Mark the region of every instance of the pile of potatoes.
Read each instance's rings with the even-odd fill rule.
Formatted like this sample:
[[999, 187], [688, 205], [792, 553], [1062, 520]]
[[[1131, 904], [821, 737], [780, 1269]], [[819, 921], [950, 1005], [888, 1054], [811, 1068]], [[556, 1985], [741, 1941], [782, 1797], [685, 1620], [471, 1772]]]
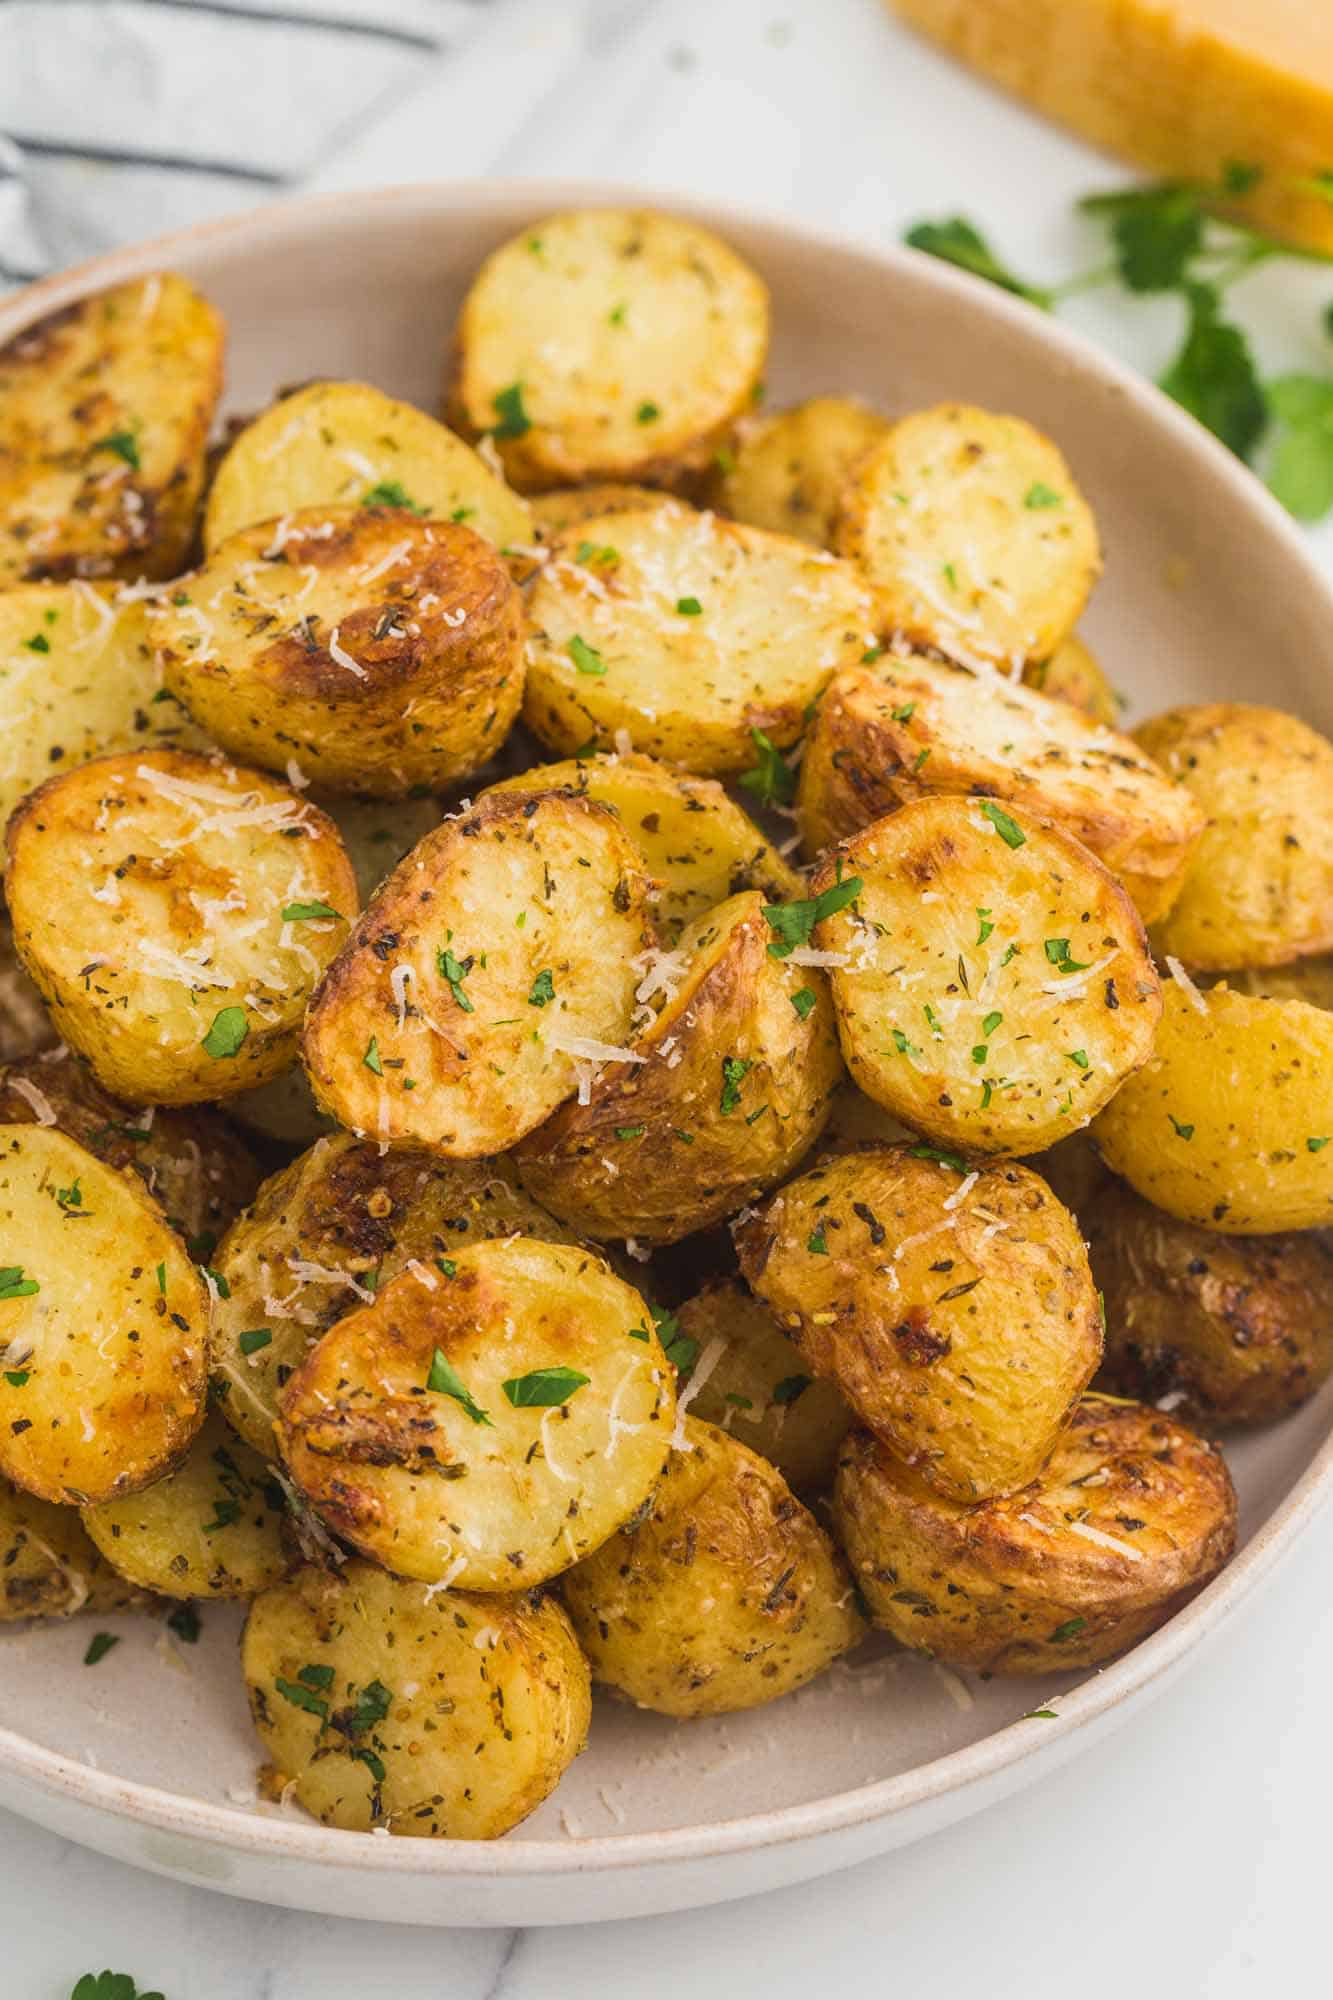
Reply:
[[876, 1628], [954, 1667], [1015, 1675], [1093, 1668], [1157, 1627], [1229, 1559], [1237, 1505], [1216, 1433], [1281, 1418], [1333, 1367], [1333, 976], [1333, 747], [1295, 717], [1237, 702], [1176, 709], [1120, 734], [1114, 693], [1074, 630], [1102, 563], [1094, 518], [1058, 448], [1022, 419], [954, 403], [893, 418], [839, 395], [766, 411], [767, 299], [761, 278], [706, 229], [662, 214], [599, 210], [546, 217], [485, 260], [452, 329], [441, 421], [360, 382], [314, 381], [209, 444], [223, 377], [221, 318], [180, 276], [143, 278], [38, 321], [0, 352], [0, 661], [5, 923], [0, 968], [0, 1618], [250, 1599], [241, 1660], [270, 1791], [343, 1828], [477, 1839], [503, 1834], [546, 1797], [588, 1735], [591, 1686], [682, 1719], [753, 1707], [804, 1685]]

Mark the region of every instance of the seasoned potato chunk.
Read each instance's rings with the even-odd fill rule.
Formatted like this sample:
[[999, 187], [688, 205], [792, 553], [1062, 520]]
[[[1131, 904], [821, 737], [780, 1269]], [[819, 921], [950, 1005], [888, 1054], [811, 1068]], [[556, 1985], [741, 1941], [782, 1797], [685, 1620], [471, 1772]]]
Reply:
[[542, 541], [550, 541], [590, 519], [627, 512], [638, 512], [671, 503], [665, 494], [650, 487], [604, 481], [595, 485], [559, 489], [533, 496], [530, 505], [536, 530]]
[[209, 491], [204, 517], [203, 544], [210, 554], [238, 531], [300, 510], [333, 506], [396, 508], [408, 514], [463, 522], [499, 547], [532, 542], [533, 526], [527, 505], [459, 438], [427, 414], [368, 385], [346, 381], [316, 381], [278, 400], [244, 427], [223, 457]]
[[333, 1572], [312, 1565], [260, 1595], [250, 1610], [242, 1646], [242, 1665], [256, 1729], [272, 1762], [268, 1783], [275, 1794], [290, 1785], [301, 1805], [327, 1825], [421, 1837], [496, 1838], [518, 1823], [548, 1795], [586, 1740], [590, 1711], [589, 1673], [564, 1613], [554, 1601], [434, 1592], [357, 1561]]
[[23, 967], [15, 949], [11, 924], [0, 916], [0, 1062], [9, 1062], [51, 1047], [57, 1039], [40, 992]]
[[137, 1490], [165, 1474], [182, 1456], [203, 1419], [207, 1366], [207, 1293], [184, 1245], [133, 1181], [106, 1165], [52, 1126], [0, 1125], [0, 1239], [10, 1263], [0, 1271], [0, 1472], [39, 1498], [66, 1505], [99, 1501]]
[[1167, 984], [1152, 1060], [1128, 1081], [1098, 1118], [1093, 1135], [1108, 1164], [1150, 1202], [1187, 1222], [1227, 1234], [1284, 1232], [1333, 1224], [1333, 1016], [1300, 1001], [1250, 997], [1219, 987], [1206, 994], [1172, 981]]
[[459, 312], [446, 397], [450, 418], [466, 436], [491, 435], [512, 481], [524, 491], [603, 480], [659, 484], [704, 469], [723, 435], [760, 390], [767, 356], [769, 323], [767, 291], [756, 274], [720, 239], [690, 220], [658, 213], [607, 208], [554, 214], [502, 245], [485, 260]]
[[791, 539], [679, 508], [661, 507], [651, 512], [594, 518], [558, 540], [530, 595], [531, 640], [523, 719], [544, 744], [567, 755], [590, 743], [608, 749], [625, 731], [634, 747], [704, 773], [740, 772], [754, 764], [756, 730], [780, 748], [793, 744], [805, 726], [807, 708], [837, 670], [861, 658], [871, 641], [871, 599], [851, 567]]
[[76, 1509], [35, 1498], [0, 1477], [0, 1624], [38, 1617], [67, 1617], [86, 1610], [109, 1612], [131, 1608], [145, 1601], [142, 1593], [105, 1562], [83, 1528]]
[[1221, 1453], [1175, 1419], [1141, 1406], [1088, 1394], [1044, 1469], [1020, 1491], [970, 1506], [945, 1498], [896, 1463], [868, 1432], [854, 1432], [844, 1447], [834, 1494], [835, 1527], [875, 1623], [902, 1643], [950, 1664], [987, 1673], [1038, 1675], [1099, 1666], [1159, 1627], [1222, 1568], [1235, 1547], [1236, 1499]]
[[761, 1705], [804, 1685], [865, 1636], [849, 1578], [830, 1540], [772, 1467], [740, 1441], [690, 1417], [684, 1423], [683, 1447], [672, 1452], [664, 1477], [643, 1514], [564, 1578], [562, 1593], [594, 1678], [642, 1708], [680, 1717], [716, 1715]]
[[281, 1449], [297, 1485], [336, 1535], [398, 1574], [492, 1592], [525, 1589], [559, 1573], [612, 1535], [645, 1501], [667, 1456], [675, 1404], [673, 1379], [642, 1298], [595, 1255], [578, 1247], [512, 1237], [475, 1243], [406, 1271], [328, 1331], [282, 1394], [277, 1429]]
[[631, 962], [645, 946], [645, 884], [639, 857], [611, 812], [587, 799], [553, 794], [490, 796], [421, 840], [382, 887], [313, 998], [307, 1019], [303, 1053], [318, 1102], [344, 1125], [393, 1143], [417, 1143], [458, 1158], [501, 1152], [545, 1119], [576, 1086], [579, 1063], [616, 1055], [616, 1039], [626, 1031], [638, 979]]
[[224, 1289], [213, 1306], [212, 1358], [225, 1413], [242, 1437], [266, 1457], [276, 1452], [273, 1430], [279, 1393], [327, 1329], [406, 1268], [429, 1267], [464, 1244], [514, 1233], [554, 1241], [570, 1240], [568, 1231], [519, 1188], [512, 1166], [504, 1160], [449, 1162], [408, 1148], [384, 1153], [377, 1144], [344, 1133], [324, 1138], [264, 1184], [252, 1208], [235, 1222], [215, 1254], [216, 1271]]
[[1012, 1491], [1035, 1476], [1101, 1359], [1101, 1312], [1075, 1219], [1033, 1172], [1014, 1164], [979, 1167], [963, 1175], [963, 1163], [919, 1145], [833, 1157], [795, 1180], [734, 1229], [743, 1274], [793, 1337], [813, 1373], [832, 1381], [891, 1452], [940, 1491], [966, 1502]]
[[868, 827], [828, 856], [812, 880], [813, 902], [793, 907], [815, 917], [816, 944], [831, 953], [830, 975], [844, 1057], [860, 1088], [909, 1126], [945, 1144], [983, 1153], [1033, 1154], [1087, 1123], [1150, 1052], [1162, 997], [1141, 924], [1127, 895], [1090, 853], [1061, 829], [1025, 814], [1018, 819], [988, 799], [940, 798], [915, 802]]
[[975, 792], [1054, 820], [1086, 845], [1124, 885], [1147, 922], [1163, 913], [1177, 893], [1204, 823], [1198, 808], [1129, 738], [1080, 716], [1064, 703], [991, 674], [979, 675], [925, 658], [882, 658], [871, 668], [859, 665], [839, 675], [824, 696], [802, 760], [797, 807], [806, 848], [812, 853], [914, 798]]
[[1092, 721], [1115, 727], [1120, 719], [1121, 703], [1105, 672], [1087, 646], [1077, 636], [1071, 636], [1046, 660], [1027, 662], [1023, 672], [1024, 683], [1051, 697], [1068, 703], [1088, 716]]
[[162, 750], [97, 759], [43, 785], [9, 822], [7, 889], [18, 951], [42, 991], [64, 1039], [90, 1062], [100, 1083], [125, 1099], [181, 1104], [229, 1096], [282, 1073], [295, 1055], [304, 1004], [358, 909], [353, 875], [335, 828], [326, 815], [268, 776], [189, 753]]
[[1333, 744], [1293, 716], [1264, 706], [1226, 702], [1174, 709], [1136, 727], [1135, 738], [1207, 815], [1207, 825], [1178, 898], [1156, 925], [1155, 944], [1190, 967], [1214, 971], [1279, 964], [1333, 948]]
[[1019, 671], [1030, 660], [1048, 658], [1073, 630], [1102, 565], [1095, 522], [1058, 448], [1024, 420], [959, 404], [945, 404], [904, 417], [860, 462], [846, 490], [834, 541], [839, 553], [858, 562], [874, 586], [883, 628], [972, 665], [993, 664]]
[[762, 893], [749, 890], [686, 926], [675, 952], [651, 955], [636, 994], [642, 1011], [627, 1047], [635, 1060], [606, 1067], [590, 1085], [584, 1102], [568, 1102], [517, 1148], [515, 1157], [526, 1189], [586, 1235], [670, 1243], [723, 1219], [789, 1173], [817, 1137], [842, 1070], [832, 1007], [823, 977], [769, 956], [771, 936]]
[[796, 537], [817, 547], [832, 548], [835, 523], [849, 478], [861, 458], [889, 432], [887, 419], [852, 397], [819, 396], [784, 410], [746, 416], [716, 457], [710, 497], [721, 512], [746, 524]]
[[66, 306], [23, 330], [0, 349], [0, 583], [88, 576], [171, 577], [184, 567], [204, 478], [206, 441], [222, 382], [224, 327], [219, 315], [183, 278], [166, 272], [131, 281]]
[[577, 791], [615, 811], [643, 859], [648, 874], [657, 884], [654, 907], [657, 922], [673, 937], [689, 922], [744, 889], [756, 888], [774, 903], [797, 895], [801, 878], [767, 841], [759, 828], [715, 780], [693, 777], [649, 757], [633, 754], [589, 755], [528, 770], [489, 788], [497, 792]]

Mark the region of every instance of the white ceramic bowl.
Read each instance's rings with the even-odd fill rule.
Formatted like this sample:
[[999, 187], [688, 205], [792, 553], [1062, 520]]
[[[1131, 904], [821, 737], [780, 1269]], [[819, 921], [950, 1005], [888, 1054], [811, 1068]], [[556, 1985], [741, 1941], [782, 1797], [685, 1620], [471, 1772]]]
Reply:
[[[439, 1925], [559, 1923], [687, 1908], [805, 1879], [913, 1840], [1015, 1789], [1109, 1729], [1172, 1675], [1296, 1538], [1333, 1481], [1328, 1392], [1290, 1420], [1228, 1451], [1240, 1491], [1242, 1548], [1230, 1568], [1163, 1631], [1085, 1682], [971, 1682], [900, 1653], [841, 1668], [771, 1709], [684, 1725], [598, 1703], [591, 1744], [552, 1799], [514, 1835], [495, 1845], [381, 1838], [339, 1832], [252, 1801], [258, 1748], [249, 1726], [235, 1653], [236, 1615], [209, 1608], [200, 1644], [171, 1651], [155, 1622], [108, 1620], [124, 1641], [94, 1670], [81, 1665], [90, 1630], [83, 1620], [1, 1638], [0, 1801], [53, 1829], [127, 1861], [244, 1897], [324, 1912]], [[1333, 595], [1285, 515], [1240, 465], [1161, 395], [1036, 312], [914, 253], [859, 251], [820, 233], [664, 198], [715, 226], [758, 266], [772, 289], [776, 332], [771, 385], [776, 402], [813, 390], [857, 390], [892, 412], [951, 396], [1021, 413], [1052, 434], [1068, 455], [1102, 527], [1108, 564], [1085, 630], [1137, 711], [1217, 695], [1283, 703], [1327, 728], [1333, 719], [1327, 659]], [[250, 410], [281, 385], [320, 374], [360, 376], [433, 409], [453, 311], [482, 254], [550, 208], [652, 198], [599, 185], [493, 184], [412, 188], [288, 203], [116, 254], [30, 289], [0, 308], [0, 340], [83, 292], [165, 265], [185, 271], [224, 309], [231, 327], [229, 406]], [[1056, 1719], [1021, 1719], [1050, 1706]]]

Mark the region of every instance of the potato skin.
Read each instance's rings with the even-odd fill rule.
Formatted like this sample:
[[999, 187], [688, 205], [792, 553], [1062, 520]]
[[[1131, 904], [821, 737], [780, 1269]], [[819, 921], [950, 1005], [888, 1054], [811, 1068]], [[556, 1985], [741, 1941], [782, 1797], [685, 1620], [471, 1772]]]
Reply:
[[1092, 1135], [1110, 1167], [1156, 1207], [1209, 1231], [1266, 1234], [1326, 1226], [1333, 1220], [1333, 1132], [1333, 1016], [1300, 1001], [1251, 997], [1220, 987], [1192, 995], [1168, 980], [1152, 1058], [1098, 1116]]
[[1134, 737], [1207, 815], [1207, 826], [1178, 899], [1156, 924], [1155, 946], [1193, 968], [1212, 971], [1276, 965], [1333, 948], [1333, 744], [1295, 717], [1260, 705], [1220, 702], [1171, 710], [1136, 727]]
[[835, 525], [847, 483], [859, 460], [889, 432], [886, 418], [851, 396], [818, 396], [784, 410], [746, 415], [717, 457], [709, 495], [712, 504], [732, 518], [757, 527], [797, 537], [819, 548], [832, 549]]
[[421, 787], [435, 790], [478, 769], [502, 742], [518, 712], [524, 683], [524, 623], [519, 595], [495, 547], [463, 524], [420, 520], [396, 508], [302, 510], [239, 532], [218, 545], [204, 565], [150, 611], [149, 624], [168, 685], [208, 733], [237, 757], [281, 773], [294, 758], [309, 780], [336, 791], [398, 799]]
[[66, 1618], [84, 1611], [114, 1612], [145, 1604], [144, 1593], [129, 1583], [106, 1563], [85, 1532], [76, 1508], [41, 1500], [0, 1478], [0, 1625], [36, 1618]]
[[1120, 723], [1121, 703], [1104, 670], [1087, 646], [1075, 635], [1070, 635], [1047, 660], [1027, 662], [1023, 671], [1023, 683], [1055, 699], [1068, 703], [1093, 721], [1114, 728]]
[[644, 1709], [681, 1717], [717, 1715], [758, 1706], [804, 1685], [860, 1640], [865, 1630], [848, 1577], [829, 1538], [765, 1460], [716, 1427], [686, 1418], [683, 1449], [673, 1450], [661, 1482], [641, 1516], [565, 1577], [561, 1592], [595, 1679]]
[[[748, 890], [688, 926], [662, 972], [650, 968], [638, 990], [646, 1018], [627, 1044], [640, 1061], [607, 1066], [590, 1085], [587, 1104], [569, 1100], [514, 1150], [520, 1176], [529, 1193], [583, 1233], [600, 1238], [630, 1237], [646, 1243], [671, 1243], [721, 1220], [790, 1173], [817, 1137], [842, 1070], [831, 1004], [822, 975], [771, 958], [763, 894]], [[661, 978], [667, 998], [655, 1014], [651, 997]]]
[[1035, 1476], [1100, 1361], [1103, 1337], [1098, 1303], [1078, 1226], [1035, 1173], [1013, 1163], [979, 1166], [964, 1177], [929, 1148], [903, 1146], [827, 1158], [733, 1227], [742, 1274], [787, 1330], [812, 1373], [831, 1381], [898, 1460], [948, 1496], [968, 1502], [1015, 1490]]
[[1306, 1401], [1333, 1371], [1333, 1249], [1320, 1233], [1225, 1237], [1177, 1220], [1143, 1201], [1121, 1183], [1109, 1182], [1082, 1215], [1094, 1277], [1106, 1301], [1107, 1335], [1102, 1377], [1108, 1387], [1167, 1406], [1206, 1427], [1270, 1423]]
[[435, 1592], [354, 1560], [335, 1572], [309, 1565], [259, 1596], [251, 1607], [242, 1642], [242, 1665], [255, 1727], [272, 1762], [268, 1786], [276, 1793], [291, 1785], [298, 1801], [322, 1823], [363, 1832], [377, 1828], [412, 1837], [497, 1838], [524, 1818], [547, 1796], [586, 1741], [590, 1712], [589, 1674], [564, 1613], [553, 1600]]
[[1081, 1400], [1048, 1465], [1022, 1490], [968, 1507], [944, 1498], [899, 1466], [868, 1431], [853, 1432], [843, 1448], [834, 1494], [834, 1526], [875, 1623], [904, 1644], [957, 1667], [1008, 1675], [1066, 1672], [1101, 1665], [1160, 1626], [1220, 1571], [1235, 1547], [1236, 1499], [1221, 1453], [1170, 1415], [1090, 1394]]
[[0, 583], [96, 576], [170, 578], [184, 567], [204, 477], [206, 441], [222, 382], [224, 325], [214, 308], [177, 274], [157, 273], [92, 295], [46, 316], [0, 347]]

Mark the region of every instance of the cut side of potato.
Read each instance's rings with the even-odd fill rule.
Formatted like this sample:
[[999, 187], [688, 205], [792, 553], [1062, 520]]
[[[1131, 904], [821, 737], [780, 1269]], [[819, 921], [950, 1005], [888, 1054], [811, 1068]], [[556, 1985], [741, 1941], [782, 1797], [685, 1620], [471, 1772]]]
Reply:
[[1023, 683], [1051, 697], [1067, 703], [1097, 722], [1113, 728], [1118, 726], [1122, 704], [1106, 673], [1088, 647], [1075, 635], [1063, 642], [1049, 659], [1028, 662], [1023, 669]]
[[96, 576], [169, 578], [184, 568], [203, 484], [207, 437], [222, 383], [224, 325], [216, 311], [181, 276], [159, 272], [81, 299], [26, 328], [0, 349], [0, 583]]
[[203, 544], [209, 555], [238, 531], [300, 510], [332, 506], [397, 508], [407, 515], [463, 522], [498, 547], [533, 542], [533, 525], [526, 503], [459, 438], [431, 416], [364, 383], [319, 380], [279, 399], [244, 427], [223, 457], [209, 491], [204, 517]]
[[635, 1061], [607, 1065], [575, 1102], [568, 1102], [516, 1149], [515, 1158], [526, 1189], [585, 1235], [668, 1244], [721, 1220], [789, 1173], [817, 1138], [842, 1071], [831, 1002], [822, 975], [773, 958], [763, 895], [749, 890], [686, 927], [674, 952], [649, 954], [638, 962], [640, 1015], [628, 1045]]
[[716, 456], [710, 498], [719, 511], [734, 519], [770, 531], [786, 534], [821, 548], [832, 548], [835, 525], [851, 474], [865, 454], [888, 434], [888, 420], [853, 397], [819, 396], [784, 410], [746, 416]]
[[76, 1508], [40, 1500], [0, 1478], [0, 1625], [36, 1618], [65, 1618], [84, 1611], [115, 1612], [145, 1603], [144, 1595], [105, 1562], [85, 1532]]
[[304, 1808], [326, 1825], [420, 1837], [494, 1839], [521, 1821], [548, 1795], [586, 1740], [590, 1714], [589, 1673], [564, 1613], [554, 1601], [445, 1594], [394, 1577], [365, 1563], [351, 1562], [335, 1573], [311, 1565], [259, 1596], [250, 1610], [242, 1646], [242, 1666], [256, 1729], [271, 1760], [267, 1788], [277, 1797], [290, 1788]]
[[1072, 632], [1102, 566], [1096, 525], [1056, 445], [1022, 419], [952, 402], [906, 416], [861, 460], [846, 490], [835, 536], [836, 550], [858, 563], [874, 586], [884, 629], [970, 665], [997, 664], [1018, 673], [1031, 660], [1048, 659]]
[[812, 882], [815, 943], [831, 955], [829, 971], [844, 1057], [860, 1088], [912, 1128], [944, 1144], [980, 1153], [1034, 1154], [1087, 1123], [1151, 1052], [1162, 992], [1130, 897], [1086, 849], [1057, 826], [1005, 810], [990, 800], [943, 797], [909, 804], [843, 844], [822, 864]]
[[7, 891], [17, 947], [66, 1041], [89, 1061], [100, 1083], [127, 1100], [182, 1104], [228, 1096], [279, 1075], [295, 1056], [304, 1005], [358, 910], [354, 878], [333, 822], [287, 787], [258, 772], [181, 751], [158, 751], [96, 759], [40, 787], [9, 822]]
[[203, 1420], [207, 1373], [208, 1294], [183, 1245], [133, 1179], [111, 1169], [54, 1127], [0, 1125], [0, 1242], [6, 1262], [0, 1269], [0, 1471], [26, 1491], [58, 1504], [94, 1503], [138, 1490], [166, 1474], [185, 1452]]
[[577, 1247], [514, 1237], [477, 1243], [403, 1273], [327, 1333], [281, 1395], [279, 1445], [297, 1486], [334, 1533], [397, 1574], [471, 1589], [510, 1592], [545, 1582], [603, 1543], [645, 1502], [667, 1458], [675, 1408], [674, 1371], [663, 1355], [645, 1301], [594, 1254]]
[[834, 1494], [834, 1525], [875, 1623], [902, 1643], [953, 1665], [989, 1674], [1061, 1674], [1099, 1666], [1159, 1627], [1223, 1568], [1236, 1544], [1236, 1497], [1219, 1451], [1171, 1416], [1114, 1398], [1087, 1395], [1040, 1476], [1017, 1492], [967, 1506], [943, 1497], [899, 1466], [868, 1432], [855, 1432], [844, 1447]]
[[644, 914], [647, 887], [639, 856], [611, 812], [583, 797], [491, 795], [425, 837], [384, 884], [314, 996], [305, 1024], [304, 1057], [318, 1102], [345, 1126], [388, 1142], [423, 1145], [455, 1158], [499, 1153], [544, 1120], [576, 1087], [580, 1064], [616, 1056], [629, 1022], [638, 977], [631, 962], [648, 944]]
[[622, 732], [632, 746], [700, 773], [740, 772], [754, 765], [756, 730], [783, 749], [803, 732], [809, 707], [834, 673], [860, 659], [874, 640], [871, 599], [852, 567], [794, 540], [665, 505], [652, 511], [594, 518], [558, 540], [530, 595], [531, 641], [524, 718], [536, 736], [557, 752], [571, 754], [586, 745], [625, 748]]
[[767, 290], [753, 270], [713, 233], [682, 217], [607, 208], [554, 214], [502, 245], [486, 259], [465, 298], [456, 328], [446, 400], [450, 418], [465, 435], [492, 437], [511, 480], [524, 491], [603, 480], [662, 484], [704, 469], [724, 435], [761, 389], [768, 348], [769, 318]]

